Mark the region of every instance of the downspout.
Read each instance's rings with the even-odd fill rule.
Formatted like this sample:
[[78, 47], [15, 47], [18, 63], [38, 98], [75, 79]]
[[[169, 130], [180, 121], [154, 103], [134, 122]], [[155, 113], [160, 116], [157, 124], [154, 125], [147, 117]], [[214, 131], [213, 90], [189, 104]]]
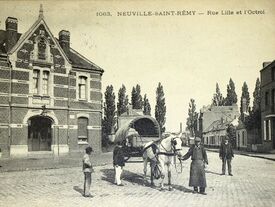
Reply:
[[8, 98], [9, 96], [8, 102], [9, 108], [8, 125], [8, 130], [9, 146], [9, 154], [10, 152], [11, 145], [12, 143], [12, 135], [11, 124], [12, 110], [11, 101], [12, 85], [12, 65], [9, 59], [9, 56], [7, 56], [7, 60], [9, 67], [9, 91]]
[[68, 80], [68, 86], [67, 95], [68, 99], [67, 106], [67, 127], [68, 125], [67, 132], [67, 144], [69, 148], [69, 132], [70, 126], [69, 128], [70, 123], [69, 118], [70, 102], [70, 73], [69, 71]]

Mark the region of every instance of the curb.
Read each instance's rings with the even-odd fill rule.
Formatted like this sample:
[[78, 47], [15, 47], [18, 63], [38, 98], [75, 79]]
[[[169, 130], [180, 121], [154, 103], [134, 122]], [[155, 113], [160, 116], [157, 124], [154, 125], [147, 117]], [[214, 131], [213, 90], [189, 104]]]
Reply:
[[[235, 151], [235, 154], [240, 155], [251, 157], [259, 158], [268, 160], [273, 161], [275, 161], [275, 158], [271, 158], [259, 155], [245, 154], [247, 153], [238, 152], [236, 153]], [[211, 149], [205, 149], [208, 151], [218, 153], [218, 151]]]

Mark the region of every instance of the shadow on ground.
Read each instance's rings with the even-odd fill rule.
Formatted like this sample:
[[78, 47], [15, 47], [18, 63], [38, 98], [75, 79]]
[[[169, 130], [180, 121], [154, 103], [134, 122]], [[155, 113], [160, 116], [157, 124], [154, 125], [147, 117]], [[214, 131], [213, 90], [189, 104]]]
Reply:
[[205, 170], [205, 172], [210, 174], [221, 175], [221, 173], [213, 172], [214, 171]]
[[84, 194], [84, 190], [78, 187], [79, 186], [74, 186], [73, 189], [78, 192], [82, 195]]
[[[144, 179], [143, 175], [135, 173], [132, 172], [127, 170], [123, 170], [122, 176], [122, 180], [126, 181], [135, 185], [135, 184], [148, 187], [151, 187], [150, 182], [146, 179]], [[101, 169], [102, 175], [101, 179], [108, 182], [113, 184], [114, 183], [114, 179], [115, 175], [114, 169], [110, 168], [112, 169]]]

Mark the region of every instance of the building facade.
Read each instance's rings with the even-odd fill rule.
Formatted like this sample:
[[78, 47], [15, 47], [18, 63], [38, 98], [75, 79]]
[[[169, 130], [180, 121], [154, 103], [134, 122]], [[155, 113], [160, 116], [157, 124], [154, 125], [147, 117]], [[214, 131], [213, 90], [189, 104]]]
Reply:
[[262, 151], [268, 151], [274, 149], [275, 149], [275, 61], [267, 63], [263, 63], [263, 68], [260, 72], [261, 80], [261, 111], [262, 143], [262, 147], [263, 147]]
[[101, 126], [102, 108], [101, 77], [103, 73], [102, 69], [70, 47], [70, 33], [64, 30], [60, 31], [58, 39], [54, 37], [44, 19], [42, 7], [41, 6], [38, 18], [29, 30], [22, 34], [18, 32], [18, 19], [11, 17], [6, 18], [6, 26], [5, 30], [0, 30], [0, 146], [2, 153], [2, 157], [17, 156], [26, 156], [39, 152], [57, 155], [72, 152], [78, 152], [83, 150], [87, 145], [91, 145], [96, 152], [101, 152]]

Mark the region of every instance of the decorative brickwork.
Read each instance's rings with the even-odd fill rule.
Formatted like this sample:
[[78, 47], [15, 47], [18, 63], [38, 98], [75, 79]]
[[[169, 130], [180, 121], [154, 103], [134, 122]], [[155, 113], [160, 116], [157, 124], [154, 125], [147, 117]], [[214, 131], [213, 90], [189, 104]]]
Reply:
[[18, 83], [12, 83], [12, 93], [19, 94], [28, 94], [29, 92], [29, 86], [28, 84]]
[[17, 54], [17, 58], [25, 62], [29, 62], [30, 60], [30, 56], [31, 50], [32, 52], [34, 48], [33, 44], [27, 43], [28, 42], [24, 43], [22, 47], [18, 50]]
[[68, 77], [60, 76], [56, 76], [55, 74], [54, 79], [54, 84], [67, 85], [68, 85]]
[[70, 99], [76, 99], [76, 90], [74, 89], [70, 89]]
[[[8, 123], [9, 119], [9, 108], [7, 107], [3, 107], [5, 108], [0, 108], [0, 123]], [[1, 128], [0, 130], [1, 132]]]
[[90, 95], [91, 100], [101, 100], [102, 99], [102, 95], [101, 92], [92, 91], [91, 90]]
[[11, 121], [13, 121], [11, 122], [17, 124], [19, 123], [23, 123], [23, 119], [27, 113], [28, 109], [26, 108], [17, 108], [13, 107], [12, 110], [12, 114], [11, 112], [12, 117]]
[[98, 89], [101, 90], [101, 82], [97, 81], [90, 81], [90, 88]]
[[55, 72], [54, 70], [55, 73], [66, 74], [66, 68], [59, 68], [55, 67]]
[[[8, 104], [9, 102], [9, 97], [7, 96], [0, 96], [0, 104]], [[0, 83], [0, 85], [1, 85], [1, 84]]]
[[4, 158], [9, 157], [9, 144], [8, 127], [4, 128], [1, 128], [0, 131], [0, 146], [2, 153], [2, 157]]
[[9, 93], [9, 89], [10, 83], [6, 82], [0, 82], [0, 92], [5, 93]]
[[60, 126], [61, 125], [66, 125], [67, 123], [67, 119], [68, 113], [67, 115], [67, 110], [55, 110], [54, 112], [58, 120]]
[[28, 97], [11, 97], [12, 104], [26, 104], [27, 106], [28, 102]]
[[13, 128], [11, 129], [12, 137], [12, 145], [27, 145], [28, 143], [28, 131], [27, 126], [25, 126], [21, 128]]
[[22, 80], [27, 80], [25, 81], [29, 80], [29, 72], [22, 71], [18, 71], [14, 70], [12, 72], [12, 77], [13, 79]]
[[76, 79], [74, 78], [70, 78], [70, 86], [76, 86]]
[[67, 92], [68, 94], [67, 90], [69, 89], [65, 88], [62, 88], [54, 87], [54, 96], [57, 97], [65, 97], [63, 98], [67, 97]]
[[23, 68], [28, 69], [29, 67], [29, 63], [28, 62], [24, 62], [20, 61], [21, 62], [17, 61], [16, 60], [15, 64], [17, 68]]
[[9, 79], [10, 77], [10, 72], [11, 71], [7, 70], [0, 69], [0, 78], [3, 79]]
[[0, 66], [2, 66], [9, 67], [9, 66], [8, 62], [6, 62], [0, 61]]
[[101, 126], [101, 122], [102, 116], [101, 118], [101, 113], [91, 113], [90, 116], [89, 121], [89, 125], [94, 126]]
[[99, 74], [90, 74], [90, 77], [93, 78], [101, 80], [101, 75]]
[[86, 102], [82, 101], [84, 102], [77, 102], [74, 101], [70, 102], [70, 108], [83, 109], [94, 109], [91, 103]]
[[67, 101], [59, 100], [55, 100], [54, 103], [55, 106], [66, 107], [67, 107]]

